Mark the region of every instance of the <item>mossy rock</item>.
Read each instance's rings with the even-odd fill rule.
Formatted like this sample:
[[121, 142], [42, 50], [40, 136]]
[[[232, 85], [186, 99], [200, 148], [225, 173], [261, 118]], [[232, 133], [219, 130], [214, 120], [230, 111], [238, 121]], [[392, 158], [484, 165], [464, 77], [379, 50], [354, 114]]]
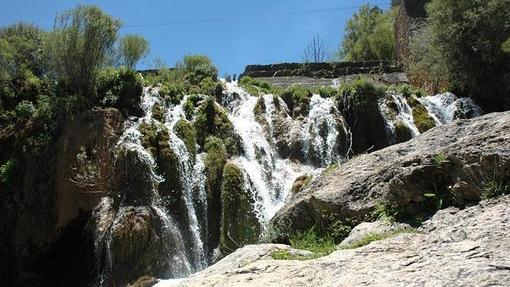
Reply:
[[174, 128], [174, 130], [176, 134], [184, 143], [190, 155], [190, 157], [193, 161], [194, 163], [196, 152], [196, 133], [193, 126], [188, 122], [186, 120], [180, 119], [176, 124]]
[[407, 100], [412, 109], [412, 112], [414, 120], [416, 126], [420, 132], [421, 133], [423, 133], [430, 129], [435, 127], [436, 125], [435, 121], [433, 119], [429, 114], [427, 109], [417, 100], [413, 97], [409, 97]]
[[223, 170], [227, 160], [227, 152], [222, 140], [216, 137], [208, 137], [205, 146], [206, 155], [204, 159], [204, 165], [206, 177], [207, 206], [208, 208], [207, 212], [208, 216], [208, 239], [206, 245], [212, 247], [207, 252], [212, 255], [212, 248], [218, 247], [220, 234], [221, 210], [221, 189], [223, 174]]
[[307, 116], [309, 111], [310, 105], [310, 100], [313, 94], [311, 90], [303, 86], [296, 85], [288, 88], [281, 93], [280, 96], [286, 104], [292, 114], [292, 118], [300, 115], [302, 116]]
[[399, 122], [395, 123], [395, 143], [401, 143], [409, 140], [412, 139], [412, 134], [410, 130], [402, 121], [397, 121]]
[[194, 127], [197, 135], [197, 142], [202, 148], [204, 147], [206, 138], [210, 136], [214, 136], [224, 140], [230, 137], [234, 139], [237, 138], [235, 133], [233, 124], [230, 121], [225, 111], [218, 105], [212, 97], [208, 97], [200, 106], [196, 112], [194, 123]]
[[266, 121], [264, 117], [265, 111], [266, 111], [266, 107], [264, 97], [260, 96], [262, 97], [259, 97], [253, 111], [256, 121], [260, 123], [260, 124], [264, 124]]
[[255, 213], [254, 208], [254, 201], [248, 190], [246, 190], [242, 172], [235, 164], [227, 163], [224, 168], [223, 173], [223, 181], [221, 189], [222, 211], [220, 249], [223, 254], [228, 254], [245, 245], [255, 243], [258, 239], [261, 232], [261, 226]]
[[117, 284], [125, 286], [129, 282], [135, 280], [144, 274], [150, 273], [163, 274], [164, 270], [169, 264], [168, 259], [161, 259], [160, 253], [164, 248], [164, 243], [161, 235], [158, 230], [161, 230], [156, 218], [148, 207], [128, 207], [121, 208], [111, 229], [111, 242], [110, 246], [112, 270], [112, 278]]
[[189, 96], [188, 96], [183, 108], [186, 116], [187, 120], [192, 120], [195, 115], [195, 111], [199, 104], [204, 98], [203, 96], [197, 94], [193, 94]]
[[160, 122], [164, 122], [165, 120], [165, 109], [162, 105], [158, 104], [156, 104], [153, 106], [152, 113], [152, 117], [158, 121]]

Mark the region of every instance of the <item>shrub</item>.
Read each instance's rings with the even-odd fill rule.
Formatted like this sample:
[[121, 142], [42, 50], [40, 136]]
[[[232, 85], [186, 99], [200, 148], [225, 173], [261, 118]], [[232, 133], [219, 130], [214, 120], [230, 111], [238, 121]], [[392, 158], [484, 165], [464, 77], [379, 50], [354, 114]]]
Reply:
[[160, 122], [165, 122], [165, 110], [163, 106], [157, 103], [153, 105], [152, 112], [152, 118]]
[[220, 82], [214, 81], [211, 77], [207, 77], [200, 82], [200, 93], [206, 95], [213, 96], [217, 98], [221, 96], [223, 91], [223, 86]]
[[483, 199], [488, 199], [498, 197], [503, 195], [510, 194], [510, 186], [506, 184], [502, 181], [500, 180], [490, 180], [483, 182], [483, 183], [481, 191], [481, 195]]
[[195, 94], [188, 96], [183, 108], [187, 119], [190, 120], [194, 117], [195, 113], [195, 110], [198, 105], [203, 99], [204, 98], [200, 95]]
[[34, 114], [36, 109], [33, 104], [32, 102], [24, 100], [19, 103], [16, 107], [15, 111], [16, 117], [20, 120], [24, 120], [28, 119]]
[[65, 81], [74, 92], [80, 96], [86, 98], [94, 94], [95, 83], [98, 69], [102, 65], [106, 55], [106, 51], [114, 44], [121, 24], [119, 20], [117, 20], [106, 14], [98, 6], [91, 6], [79, 5], [74, 9], [64, 12], [56, 17], [54, 30], [48, 39], [49, 46], [48, 48], [51, 53], [53, 66], [59, 79]]
[[107, 68], [100, 71], [97, 78], [96, 94], [98, 95], [95, 104], [107, 107], [115, 107], [122, 111], [124, 114], [131, 115], [140, 115], [141, 111], [139, 107], [143, 90], [143, 81], [139, 74], [131, 70], [120, 68], [122, 69]]
[[328, 98], [334, 98], [337, 96], [338, 90], [339, 89], [329, 86], [320, 86], [320, 87], [316, 89], [315, 93], [319, 94], [321, 97]]
[[162, 97], [167, 105], [171, 104], [178, 105], [181, 101], [185, 92], [185, 88], [183, 84], [181, 83], [168, 83], [164, 84], [161, 84], [160, 92], [159, 92], [161, 97]]
[[336, 245], [333, 239], [330, 235], [322, 235], [318, 233], [313, 228], [307, 231], [299, 233], [297, 235], [290, 239], [291, 247], [298, 249], [307, 250], [312, 252], [318, 257], [327, 255], [336, 250]]
[[268, 83], [264, 81], [258, 79], [252, 78], [248, 76], [245, 76], [240, 79], [239, 84], [242, 87], [250, 94], [254, 96], [257, 96], [265, 94], [275, 93], [277, 90], [274, 88]]
[[4, 183], [5, 184], [9, 184], [13, 183], [15, 170], [16, 168], [16, 161], [11, 159], [11, 160], [6, 161], [5, 163], [0, 166], [0, 182]]
[[374, 82], [366, 78], [360, 77], [352, 81], [344, 83], [341, 87], [337, 95], [337, 99], [341, 110], [351, 107], [355, 109], [361, 108], [365, 106], [376, 106], [379, 99], [383, 97], [386, 89], [384, 87], [376, 85]]
[[349, 20], [346, 25], [345, 36], [342, 42], [339, 54], [340, 58], [345, 61], [389, 60], [395, 59], [394, 22], [396, 11], [393, 9], [385, 12], [376, 6], [371, 6], [368, 4], [362, 6]]
[[293, 113], [293, 117], [299, 114], [304, 116], [308, 114], [309, 109], [310, 99], [313, 95], [311, 91], [306, 87], [298, 85], [293, 85], [281, 92], [280, 96], [287, 106]]
[[217, 74], [218, 72], [216, 68], [208, 57], [203, 55], [188, 55], [184, 57], [184, 58], [182, 63], [177, 65], [177, 69], [182, 69], [185, 73], [184, 79], [191, 85], [197, 86], [206, 78], [211, 78], [215, 81], [217, 81]]

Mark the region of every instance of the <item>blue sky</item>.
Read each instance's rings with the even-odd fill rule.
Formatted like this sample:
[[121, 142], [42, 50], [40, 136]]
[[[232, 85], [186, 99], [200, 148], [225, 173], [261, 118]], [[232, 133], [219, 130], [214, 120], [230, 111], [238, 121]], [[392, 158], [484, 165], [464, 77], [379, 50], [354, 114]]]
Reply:
[[207, 54], [220, 70], [220, 74], [242, 73], [246, 64], [264, 64], [301, 61], [303, 50], [316, 34], [320, 34], [332, 56], [338, 47], [342, 37], [345, 23], [356, 8], [365, 3], [371, 3], [385, 9], [389, 7], [390, 0], [314, 0], [260, 0], [256, 1], [228, 0], [209, 1], [205, 0], [174, 1], [170, 0], [139, 1], [129, 0], [105, 1], [39, 0], [3, 0], [0, 11], [0, 27], [21, 20], [34, 23], [47, 29], [52, 27], [55, 15], [80, 3], [95, 4], [111, 15], [122, 20], [124, 24], [120, 34], [132, 33], [140, 34], [151, 42], [151, 50], [150, 55], [139, 64], [139, 68], [153, 67], [156, 56], [161, 58], [168, 66], [172, 66], [186, 54]]

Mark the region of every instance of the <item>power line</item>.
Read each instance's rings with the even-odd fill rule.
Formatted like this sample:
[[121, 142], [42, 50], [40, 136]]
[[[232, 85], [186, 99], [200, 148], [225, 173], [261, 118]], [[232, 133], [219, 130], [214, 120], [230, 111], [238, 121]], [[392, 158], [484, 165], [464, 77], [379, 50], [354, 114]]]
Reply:
[[[238, 18], [220, 18], [198, 19], [185, 19], [170, 21], [144, 22], [146, 23], [128, 23], [121, 28], [141, 27], [162, 26], [181, 25], [194, 24], [213, 23], [232, 22], [237, 22], [247, 20], [252, 20], [253, 18], [240, 17]], [[349, 7], [338, 7], [319, 9], [306, 10], [285, 12], [266, 15], [264, 16], [269, 17], [279, 17], [294, 16], [312, 14], [332, 13], [333, 12], [348, 10], [352, 10], [361, 8], [363, 6], [351, 6]], [[388, 3], [380, 4], [375, 3], [377, 6], [385, 8], [390, 6]]]

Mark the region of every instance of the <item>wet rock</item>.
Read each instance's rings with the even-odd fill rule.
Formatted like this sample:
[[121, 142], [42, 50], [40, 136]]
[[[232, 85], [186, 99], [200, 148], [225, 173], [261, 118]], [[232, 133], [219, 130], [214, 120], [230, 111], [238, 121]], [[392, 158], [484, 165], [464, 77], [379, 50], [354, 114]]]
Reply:
[[114, 165], [115, 158], [111, 149], [116, 143], [122, 131], [123, 117], [117, 109], [97, 109], [76, 116], [66, 124], [59, 142], [56, 182], [57, 200], [56, 204], [58, 221], [56, 227], [61, 228], [79, 215], [80, 211], [89, 212], [99, 203], [100, 198], [107, 194], [110, 183], [109, 179], [113, 176], [113, 171], [110, 167]]
[[[476, 203], [479, 199], [472, 190], [480, 190], [484, 181], [488, 178], [498, 178], [504, 181], [510, 177], [510, 112], [491, 114], [468, 120], [459, 120], [447, 125], [437, 127], [405, 143], [397, 145], [369, 154], [358, 156], [334, 170], [323, 175], [311, 184], [306, 193], [299, 193], [278, 212], [272, 220], [272, 224], [276, 226], [288, 225], [291, 230], [306, 230], [315, 225], [326, 226], [331, 224], [331, 218], [338, 220], [348, 219], [353, 224], [362, 222], [373, 215], [376, 207], [382, 203], [389, 203], [390, 211], [397, 214], [400, 220], [419, 222], [432, 214], [439, 208], [458, 205], [455, 197], [466, 203]], [[463, 183], [452, 192], [450, 187], [463, 180], [468, 186]]]
[[130, 284], [128, 284], [128, 287], [151, 287], [157, 284], [159, 280], [151, 276], [147, 276], [147, 275], [141, 277], [134, 282]]
[[149, 158], [145, 158], [136, 150], [125, 148], [119, 152], [115, 164], [115, 175], [113, 191], [121, 196], [121, 203], [124, 205], [131, 205], [135, 206], [150, 205], [154, 194], [155, 188], [152, 176], [152, 172], [149, 160]]
[[241, 170], [233, 163], [227, 163], [224, 168], [223, 173], [223, 178], [221, 190], [222, 213], [221, 222], [221, 226], [220, 249], [223, 254], [228, 254], [245, 245], [256, 242], [261, 232], [261, 227], [254, 210], [254, 201], [252, 197], [246, 189], [243, 175]]
[[161, 230], [151, 209], [147, 207], [128, 207], [121, 208], [111, 228], [111, 239], [110, 248], [112, 269], [111, 274], [114, 284], [118, 285], [122, 285], [132, 281], [140, 277], [141, 275], [150, 273], [157, 274], [164, 274], [163, 270], [170, 259], [161, 258], [161, 253], [164, 249], [164, 245], [162, 241]]
[[292, 194], [296, 194], [300, 192], [303, 188], [305, 188], [308, 183], [310, 182], [311, 178], [309, 175], [303, 175], [296, 178], [295, 182], [294, 182], [291, 190]]

